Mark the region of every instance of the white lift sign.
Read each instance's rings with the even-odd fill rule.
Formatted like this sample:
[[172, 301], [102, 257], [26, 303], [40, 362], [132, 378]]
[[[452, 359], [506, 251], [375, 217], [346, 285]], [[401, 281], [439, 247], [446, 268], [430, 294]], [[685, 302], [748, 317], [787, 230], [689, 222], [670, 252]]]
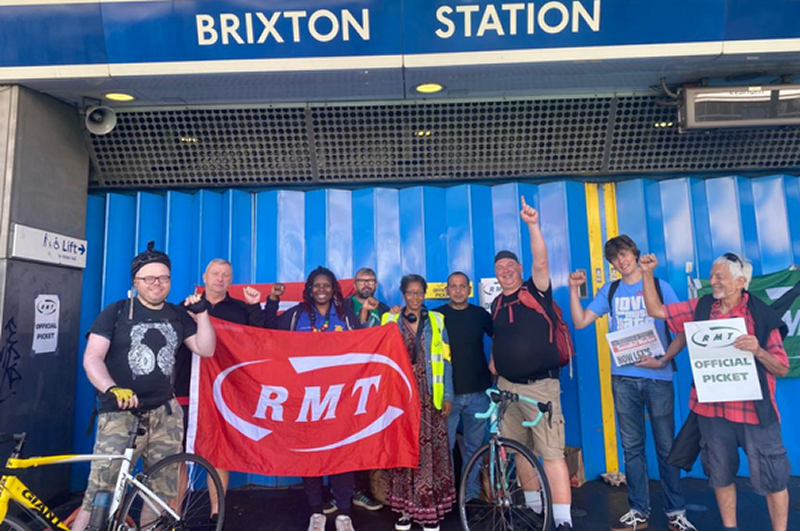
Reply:
[[86, 262], [87, 242], [84, 240], [18, 224], [13, 225], [12, 257], [52, 264], [63, 265], [78, 268], [86, 268]]

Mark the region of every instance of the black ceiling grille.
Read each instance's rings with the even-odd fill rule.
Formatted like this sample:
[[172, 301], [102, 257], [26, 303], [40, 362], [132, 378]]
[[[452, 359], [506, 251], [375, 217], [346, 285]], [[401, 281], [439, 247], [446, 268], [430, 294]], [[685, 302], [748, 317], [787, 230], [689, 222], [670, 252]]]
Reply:
[[662, 105], [656, 97], [625, 97], [417, 103], [392, 103], [220, 109], [152, 110], [119, 112], [117, 128], [105, 136], [87, 135], [93, 162], [92, 188], [120, 188], [288, 185], [296, 184], [482, 180], [537, 177], [665, 174], [672, 172], [701, 172], [791, 169], [800, 168], [800, 127], [786, 127], [766, 129], [678, 132], [676, 107]]

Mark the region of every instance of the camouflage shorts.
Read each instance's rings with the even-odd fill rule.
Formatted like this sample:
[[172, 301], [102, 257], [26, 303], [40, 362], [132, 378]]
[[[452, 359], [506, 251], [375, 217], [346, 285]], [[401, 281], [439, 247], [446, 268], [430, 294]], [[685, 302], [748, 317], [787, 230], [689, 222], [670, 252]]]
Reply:
[[[137, 439], [137, 446], [134, 456], [134, 464], [141, 456], [145, 470], [165, 457], [180, 453], [182, 449], [183, 423], [183, 410], [174, 398], [170, 402], [172, 412], [170, 416], [167, 406], [162, 406], [147, 413], [145, 417], [148, 424], [147, 433]], [[109, 412], [100, 414], [98, 418], [97, 437], [94, 449], [94, 454], [122, 454], [126, 447], [129, 432], [135, 418], [130, 412]], [[96, 460], [92, 462], [90, 475], [82, 506], [85, 510], [90, 510], [95, 493], [99, 490], [114, 490], [121, 461]], [[177, 477], [160, 480], [150, 487], [163, 499], [171, 498], [177, 495], [178, 479]]]

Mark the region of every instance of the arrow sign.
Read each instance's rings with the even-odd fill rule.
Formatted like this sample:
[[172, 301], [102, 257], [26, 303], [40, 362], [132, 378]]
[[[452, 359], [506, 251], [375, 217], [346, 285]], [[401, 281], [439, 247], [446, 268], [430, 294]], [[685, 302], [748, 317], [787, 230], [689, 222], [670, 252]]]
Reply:
[[87, 241], [66, 235], [17, 224], [13, 224], [12, 257], [50, 264], [62, 265], [81, 269], [86, 267], [86, 259]]

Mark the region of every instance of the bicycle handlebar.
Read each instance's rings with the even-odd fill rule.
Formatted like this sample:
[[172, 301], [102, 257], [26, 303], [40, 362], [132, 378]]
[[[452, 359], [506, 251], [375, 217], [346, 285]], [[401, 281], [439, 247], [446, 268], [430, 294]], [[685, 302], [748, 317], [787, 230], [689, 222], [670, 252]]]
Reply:
[[552, 426], [552, 417], [553, 411], [552, 402], [543, 403], [518, 394], [491, 388], [486, 390], [486, 394], [490, 397], [491, 403], [489, 409], [483, 413], [474, 413], [475, 418], [482, 419], [490, 418], [497, 410], [500, 403], [516, 402], [523, 401], [531, 404], [537, 407], [538, 411], [537, 417], [531, 421], [522, 421], [522, 427], [531, 428], [537, 425], [547, 413], [548, 426]]

